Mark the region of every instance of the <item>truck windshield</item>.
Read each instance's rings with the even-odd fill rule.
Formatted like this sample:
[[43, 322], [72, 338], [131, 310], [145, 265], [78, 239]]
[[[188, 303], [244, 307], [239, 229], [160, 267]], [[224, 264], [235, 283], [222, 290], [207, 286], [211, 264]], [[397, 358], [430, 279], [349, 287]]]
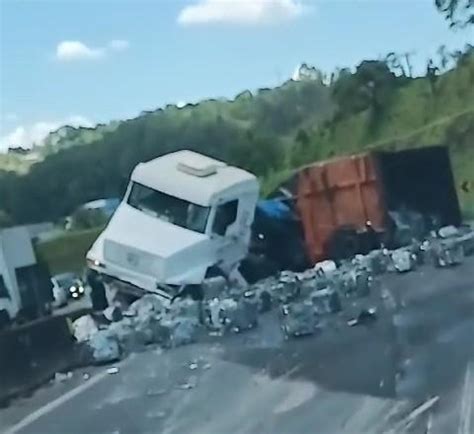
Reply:
[[160, 219], [178, 226], [202, 233], [205, 231], [210, 209], [209, 207], [204, 207], [153, 189], [137, 183], [133, 183], [127, 202], [131, 206], [141, 211]]

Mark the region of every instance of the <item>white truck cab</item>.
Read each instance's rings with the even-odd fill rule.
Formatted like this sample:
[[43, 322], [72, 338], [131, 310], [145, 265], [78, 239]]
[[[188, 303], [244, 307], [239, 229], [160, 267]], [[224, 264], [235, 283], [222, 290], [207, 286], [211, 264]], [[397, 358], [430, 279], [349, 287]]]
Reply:
[[170, 296], [168, 289], [202, 283], [211, 267], [219, 270], [226, 276], [236, 270], [241, 260], [247, 255], [255, 209], [259, 193], [259, 183], [253, 174], [192, 151], [179, 151], [137, 165], [133, 171], [125, 196], [104, 231], [100, 235], [87, 254], [88, 266], [102, 274], [144, 290]]

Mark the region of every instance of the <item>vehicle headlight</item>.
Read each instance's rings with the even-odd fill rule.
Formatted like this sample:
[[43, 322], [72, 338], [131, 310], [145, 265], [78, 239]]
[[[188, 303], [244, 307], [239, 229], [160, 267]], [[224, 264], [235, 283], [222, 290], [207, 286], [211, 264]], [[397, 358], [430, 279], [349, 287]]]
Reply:
[[73, 299], [74, 298], [78, 298], [79, 296], [79, 294], [75, 292], [73, 293], [72, 294]]
[[87, 258], [86, 261], [88, 266], [90, 267], [94, 267], [105, 268], [105, 264], [101, 263], [99, 260], [95, 259], [91, 259]]
[[83, 286], [81, 286], [83, 285], [79, 286], [78, 290], [81, 294], [85, 292], [83, 291], [85, 291]]
[[71, 286], [69, 289], [70, 293], [72, 293], [76, 292], [76, 288], [75, 286]]

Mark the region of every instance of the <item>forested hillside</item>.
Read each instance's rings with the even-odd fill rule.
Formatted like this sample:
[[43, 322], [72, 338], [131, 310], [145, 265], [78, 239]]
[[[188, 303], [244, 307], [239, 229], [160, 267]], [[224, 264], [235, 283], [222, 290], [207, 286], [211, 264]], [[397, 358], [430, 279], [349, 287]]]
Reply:
[[[47, 158], [31, 167], [27, 173], [0, 172], [0, 224], [17, 223], [56, 219], [69, 213], [81, 203], [97, 198], [120, 195], [134, 166], [138, 163], [178, 149], [192, 149], [249, 169], [261, 177], [265, 191], [269, 191], [294, 168], [314, 160], [376, 148], [394, 149], [443, 143], [450, 147], [458, 185], [465, 181], [472, 182], [474, 170], [474, 56], [472, 46], [467, 46], [464, 52], [453, 53], [449, 59], [455, 65], [449, 69], [444, 63], [428, 63], [425, 77], [413, 78], [395, 54], [384, 60], [363, 61], [354, 71], [341, 70], [326, 77], [320, 73], [306, 77], [299, 81], [289, 81], [276, 89], [263, 89], [253, 94], [245, 90], [233, 100], [210, 100], [180, 108], [171, 106], [142, 114], [134, 119], [92, 129], [70, 129], [60, 137], [50, 138]], [[474, 213], [473, 193], [459, 192], [466, 213]]]

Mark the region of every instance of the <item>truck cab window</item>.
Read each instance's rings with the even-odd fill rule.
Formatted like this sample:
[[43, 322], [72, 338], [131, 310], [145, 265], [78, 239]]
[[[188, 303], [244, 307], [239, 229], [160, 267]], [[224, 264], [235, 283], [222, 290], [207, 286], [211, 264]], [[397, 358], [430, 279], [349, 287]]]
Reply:
[[134, 183], [131, 190], [127, 203], [131, 206], [151, 216], [178, 226], [192, 230], [197, 232], [204, 233], [206, 226], [210, 208], [191, 203], [185, 200], [145, 186], [138, 183]]
[[219, 235], [224, 236], [228, 227], [237, 220], [237, 216], [238, 204], [238, 200], [234, 200], [221, 205], [217, 208], [213, 225], [213, 232]]

